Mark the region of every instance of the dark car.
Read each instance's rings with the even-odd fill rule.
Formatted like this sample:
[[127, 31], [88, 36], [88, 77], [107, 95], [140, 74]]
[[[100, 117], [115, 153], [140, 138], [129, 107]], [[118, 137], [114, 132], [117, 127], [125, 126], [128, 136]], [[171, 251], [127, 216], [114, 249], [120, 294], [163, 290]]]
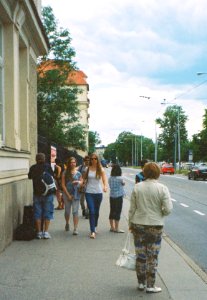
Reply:
[[201, 164], [203, 165], [197, 166], [195, 166], [190, 170], [188, 174], [188, 178], [189, 180], [191, 179], [195, 180], [199, 179], [203, 179], [203, 180], [207, 179], [207, 165]]

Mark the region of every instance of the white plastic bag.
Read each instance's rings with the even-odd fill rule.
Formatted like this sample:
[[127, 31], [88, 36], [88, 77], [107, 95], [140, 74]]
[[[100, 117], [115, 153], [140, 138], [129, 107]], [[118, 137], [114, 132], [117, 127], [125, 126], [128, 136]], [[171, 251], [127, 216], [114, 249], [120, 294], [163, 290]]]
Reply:
[[126, 242], [124, 248], [123, 247], [122, 252], [116, 262], [116, 265], [120, 267], [124, 268], [128, 270], [132, 270], [135, 271], [136, 269], [136, 254], [132, 253], [130, 253], [130, 231], [127, 236]]

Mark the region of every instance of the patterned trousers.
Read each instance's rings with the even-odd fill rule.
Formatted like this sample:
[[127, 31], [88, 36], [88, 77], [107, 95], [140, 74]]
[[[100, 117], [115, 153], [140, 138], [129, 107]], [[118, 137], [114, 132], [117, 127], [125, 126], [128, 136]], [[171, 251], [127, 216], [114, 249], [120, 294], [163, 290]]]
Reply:
[[136, 225], [134, 223], [132, 226], [132, 231], [134, 238], [135, 251], [137, 256], [136, 265], [136, 271], [138, 283], [142, 283], [147, 285], [147, 287], [153, 287], [155, 283], [158, 261], [158, 256], [161, 246], [162, 234], [163, 230], [163, 226]]

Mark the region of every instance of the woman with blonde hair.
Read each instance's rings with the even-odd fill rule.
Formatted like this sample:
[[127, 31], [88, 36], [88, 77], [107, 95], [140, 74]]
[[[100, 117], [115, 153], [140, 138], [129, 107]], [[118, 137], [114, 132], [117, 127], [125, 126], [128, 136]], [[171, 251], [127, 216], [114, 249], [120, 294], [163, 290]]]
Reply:
[[75, 158], [74, 157], [70, 157], [67, 162], [66, 166], [66, 170], [63, 172], [62, 177], [62, 182], [63, 198], [65, 206], [65, 218], [66, 222], [65, 229], [67, 231], [69, 231], [69, 224], [71, 209], [72, 207], [73, 220], [74, 226], [73, 235], [77, 235], [78, 233], [77, 229], [78, 223], [78, 214], [80, 199], [79, 187], [81, 186], [83, 182], [81, 173], [77, 170], [76, 166], [77, 162]]
[[85, 196], [87, 204], [89, 211], [89, 215], [90, 229], [91, 235], [90, 233], [90, 238], [95, 239], [96, 235], [96, 228], [98, 224], [99, 214], [100, 207], [103, 196], [103, 192], [107, 192], [107, 178], [104, 170], [99, 160], [97, 155], [94, 153], [90, 155], [90, 161], [89, 166], [84, 176], [84, 181], [86, 185], [86, 191]]
[[146, 287], [146, 293], [154, 293], [161, 292], [161, 288], [155, 286], [155, 281], [158, 262], [158, 256], [161, 246], [162, 235], [164, 223], [164, 217], [170, 214], [173, 207], [169, 191], [166, 186], [158, 182], [158, 179], [160, 175], [160, 167], [154, 162], [145, 163], [143, 170], [145, 180], [135, 185], [134, 189], [131, 196], [129, 215], [129, 230], [133, 233], [135, 249], [137, 257], [136, 264], [136, 271], [138, 282], [138, 289], [143, 291]]

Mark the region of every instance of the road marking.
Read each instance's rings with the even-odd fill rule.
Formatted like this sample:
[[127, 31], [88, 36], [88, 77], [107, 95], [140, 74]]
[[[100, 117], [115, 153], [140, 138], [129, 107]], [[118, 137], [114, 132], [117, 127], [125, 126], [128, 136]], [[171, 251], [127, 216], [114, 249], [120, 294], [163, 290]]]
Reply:
[[194, 212], [202, 216], [206, 215], [205, 214], [199, 211], [195, 210], [193, 210]]
[[175, 176], [174, 177], [179, 179], [186, 180], [188, 178]]
[[172, 198], [170, 199], [174, 202], [176, 202], [178, 201]]
[[188, 206], [189, 208], [189, 206], [183, 203], [180, 203], [180, 205], [187, 208]]

